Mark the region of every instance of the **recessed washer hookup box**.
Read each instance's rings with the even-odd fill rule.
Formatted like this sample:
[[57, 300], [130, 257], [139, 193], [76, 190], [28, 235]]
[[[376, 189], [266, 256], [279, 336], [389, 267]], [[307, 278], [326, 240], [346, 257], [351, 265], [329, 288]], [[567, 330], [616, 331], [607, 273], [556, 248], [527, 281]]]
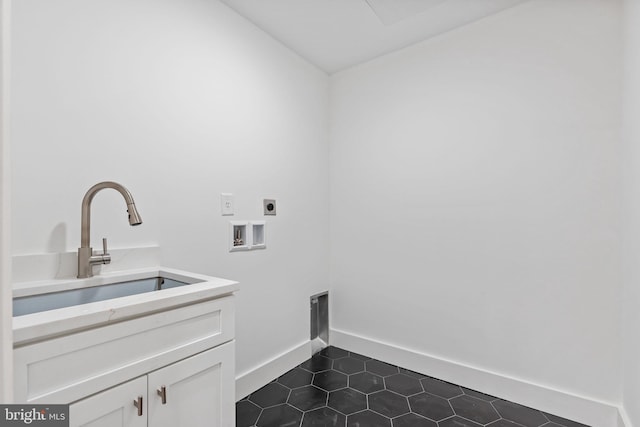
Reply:
[[59, 404], [53, 405], [14, 404], [8, 405], [0, 404], [0, 427], [30, 426], [37, 427], [69, 427], [69, 405], [63, 405]]

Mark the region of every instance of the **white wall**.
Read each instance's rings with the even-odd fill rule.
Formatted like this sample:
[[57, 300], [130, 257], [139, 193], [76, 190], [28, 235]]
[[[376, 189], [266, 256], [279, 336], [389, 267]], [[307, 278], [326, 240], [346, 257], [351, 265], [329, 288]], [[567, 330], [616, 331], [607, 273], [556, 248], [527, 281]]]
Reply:
[[[113, 249], [160, 244], [166, 266], [238, 280], [242, 284], [237, 301], [237, 373], [243, 373], [309, 339], [309, 297], [328, 286], [328, 126], [327, 122], [328, 76], [307, 63], [217, 1], [191, 0], [98, 0], [22, 0], [14, 4], [13, 41], [13, 247], [14, 255], [75, 250], [80, 241], [80, 203], [88, 187], [104, 179], [122, 182], [132, 193], [145, 223], [133, 228], [127, 225], [124, 201], [115, 191], [102, 191], [94, 200], [92, 212], [92, 243], [98, 249], [101, 237], [107, 236]], [[262, 219], [262, 197], [277, 198], [278, 216], [267, 218], [267, 250], [228, 254], [228, 220]], [[235, 193], [236, 217], [221, 217], [219, 193]]]
[[10, 20], [11, 2], [7, 0], [0, 0], [0, 155], [0, 402], [10, 402], [12, 398], [12, 350], [13, 346], [11, 324], [11, 283], [10, 210], [10, 167], [9, 132], [9, 84]]
[[535, 0], [431, 40], [331, 76], [331, 243], [332, 317], [333, 329], [589, 399], [611, 403], [620, 402], [619, 285], [619, 133], [621, 64], [618, 3], [598, 0]]
[[[620, 62], [617, 2], [594, 0], [537, 0], [432, 40], [333, 76], [329, 106], [328, 78], [217, 2], [153, 0], [138, 1], [22, 0], [13, 6], [13, 255], [74, 250], [79, 244], [80, 200], [93, 183], [109, 178], [124, 183], [133, 193], [145, 222], [140, 228], [127, 227], [122, 202], [116, 192], [103, 192], [94, 200], [92, 241], [96, 247], [104, 234], [114, 248], [161, 244], [166, 265], [239, 280], [237, 372], [242, 375], [308, 339], [308, 296], [327, 288], [327, 264], [332, 270], [332, 321], [335, 329], [595, 399], [618, 403], [624, 376], [626, 410], [637, 422], [640, 383], [636, 363], [640, 350], [631, 339], [640, 323], [633, 310], [640, 301], [634, 286], [626, 286], [625, 371], [619, 369], [618, 312], [618, 135]], [[219, 192], [236, 194], [236, 219], [261, 219], [260, 198], [277, 197], [279, 216], [268, 219], [268, 250], [248, 253], [227, 253], [227, 218], [219, 217]], [[328, 210], [328, 109], [331, 113], [331, 215]], [[633, 65], [627, 68], [627, 84], [637, 86]], [[626, 194], [633, 205], [639, 200], [632, 185]], [[640, 160], [633, 154], [626, 169], [629, 174]], [[633, 96], [626, 112], [638, 112]], [[330, 265], [328, 217], [332, 221]], [[638, 271], [627, 269], [628, 285]], [[638, 22], [637, 7], [629, 22]], [[637, 32], [626, 39], [637, 44]]]
[[624, 5], [624, 44], [625, 48], [624, 109], [624, 163], [625, 193], [623, 223], [624, 249], [624, 274], [622, 298], [622, 311], [623, 372], [624, 390], [623, 403], [626, 414], [633, 425], [640, 426], [640, 344], [637, 333], [640, 329], [640, 126], [639, 118], [640, 114], [640, 3], [635, 0], [625, 0]]

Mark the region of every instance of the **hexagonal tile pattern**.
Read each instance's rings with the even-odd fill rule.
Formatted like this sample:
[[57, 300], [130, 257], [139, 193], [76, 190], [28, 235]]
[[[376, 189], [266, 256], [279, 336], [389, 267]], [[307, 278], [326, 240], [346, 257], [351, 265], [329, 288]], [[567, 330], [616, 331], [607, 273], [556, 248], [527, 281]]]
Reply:
[[341, 372], [347, 374], [353, 374], [359, 372], [364, 371], [365, 364], [364, 361], [350, 357], [345, 357], [334, 361], [333, 369]]
[[313, 373], [309, 371], [299, 368], [295, 368], [278, 378], [277, 382], [289, 388], [295, 388], [300, 387], [311, 384], [313, 377]]
[[367, 356], [352, 352], [348, 352], [350, 353], [350, 357], [364, 361], [371, 360], [372, 358]]
[[312, 385], [308, 385], [300, 388], [293, 389], [290, 394], [287, 403], [303, 411], [307, 411], [324, 406], [326, 406], [327, 398], [327, 392], [324, 391]]
[[455, 415], [452, 408], [447, 400], [427, 393], [422, 393], [408, 398], [408, 399], [412, 412], [419, 414], [435, 421], [441, 421], [451, 416]]
[[585, 425], [513, 403], [470, 389], [453, 384], [336, 347], [329, 347], [236, 404], [236, 427], [425, 427], [590, 427]]
[[311, 358], [300, 365], [300, 367], [314, 373], [331, 369], [333, 360], [318, 354], [316, 354]]
[[348, 383], [350, 387], [360, 391], [364, 393], [370, 393], [382, 390], [384, 389], [384, 382], [383, 378], [377, 375], [373, 374], [369, 372], [364, 372], [353, 375], [350, 375]]
[[331, 391], [346, 387], [347, 385], [347, 376], [337, 371], [330, 370], [316, 373], [313, 380], [313, 384], [327, 391]]
[[495, 408], [503, 418], [509, 420], [527, 427], [539, 427], [550, 421], [548, 419], [544, 414], [539, 411], [510, 402], [502, 400], [497, 400], [492, 403]]
[[236, 427], [249, 427], [254, 426], [262, 410], [262, 409], [253, 403], [247, 400], [237, 402], [236, 407]]
[[329, 394], [328, 406], [347, 415], [367, 409], [367, 399], [366, 395], [352, 388], [345, 388], [340, 390], [334, 391]]
[[466, 419], [457, 416], [446, 419], [438, 424], [439, 427], [482, 427], [482, 425]]
[[369, 360], [365, 362], [367, 371], [381, 376], [387, 376], [399, 373], [399, 369], [395, 366], [380, 361], [374, 360]]
[[274, 406], [263, 410], [257, 422], [257, 427], [271, 427], [292, 426], [298, 426], [302, 419], [303, 413], [290, 405], [284, 404]]
[[368, 410], [347, 416], [347, 427], [391, 427], [391, 420], [388, 418], [376, 413]]
[[437, 423], [420, 416], [414, 413], [409, 413], [392, 420], [393, 427], [437, 427]]
[[399, 368], [400, 372], [401, 373], [418, 379], [422, 379], [427, 377], [427, 376], [413, 371], [402, 368]]
[[382, 390], [368, 396], [368, 404], [370, 409], [380, 414], [390, 418], [394, 418], [407, 413], [410, 412], [408, 403], [406, 397], [397, 394], [387, 390]]
[[410, 377], [404, 374], [400, 373], [401, 374], [395, 374], [384, 379], [385, 384], [387, 389], [395, 392], [402, 395], [407, 396], [413, 395], [419, 393], [423, 391], [422, 387], [420, 383], [416, 378]]
[[302, 423], [302, 427], [345, 427], [346, 416], [337, 412], [329, 407], [322, 407], [306, 413], [304, 415]]
[[323, 356], [327, 357], [331, 359], [337, 359], [349, 356], [349, 352], [345, 350], [335, 347], [331, 346], [322, 350], [319, 354]]
[[[521, 427], [521, 425], [512, 422], [504, 419], [500, 419], [496, 421], [487, 425], [489, 427]], [[554, 426], [550, 424], [546, 424], [545, 427], [549, 426], [550, 427]]]
[[480, 392], [462, 387], [463, 392], [466, 394], [476, 398], [490, 402], [496, 400], [497, 398]]
[[552, 422], [563, 426], [564, 427], [589, 427], [587, 426], [574, 421], [569, 420], [553, 415], [546, 413], [543, 414]]
[[250, 395], [249, 400], [251, 401], [263, 409], [272, 406], [285, 403], [289, 395], [290, 389], [278, 383], [273, 382], [268, 384], [264, 387]]
[[424, 389], [424, 391], [447, 399], [458, 396], [463, 394], [462, 390], [459, 386], [436, 379], [434, 378], [429, 377], [421, 379], [421, 383]]
[[464, 395], [453, 398], [449, 401], [456, 414], [473, 421], [483, 424], [487, 424], [500, 419], [499, 415], [491, 404], [491, 403], [485, 401], [468, 395]]

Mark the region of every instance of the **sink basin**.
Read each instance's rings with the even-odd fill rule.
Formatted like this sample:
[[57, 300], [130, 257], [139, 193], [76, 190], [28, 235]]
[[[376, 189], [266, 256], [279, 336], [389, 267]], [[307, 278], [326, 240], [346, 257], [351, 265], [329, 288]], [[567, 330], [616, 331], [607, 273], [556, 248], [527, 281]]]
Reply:
[[80, 330], [97, 327], [193, 304], [231, 294], [239, 288], [237, 282], [215, 277], [162, 267], [147, 268], [108, 273], [85, 279], [55, 279], [43, 281], [15, 283], [13, 287], [13, 328], [14, 346], [47, 339], [51, 337], [64, 335]]
[[160, 276], [138, 280], [134, 280], [84, 288], [26, 296], [13, 299], [13, 316], [19, 316], [94, 302], [167, 289], [202, 282], [198, 281], [190, 283]]

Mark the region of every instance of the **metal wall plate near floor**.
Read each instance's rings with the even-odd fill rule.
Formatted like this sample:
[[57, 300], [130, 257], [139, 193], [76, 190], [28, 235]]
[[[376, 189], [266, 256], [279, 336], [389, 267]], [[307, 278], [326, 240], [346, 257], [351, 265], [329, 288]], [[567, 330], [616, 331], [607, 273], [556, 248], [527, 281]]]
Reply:
[[236, 427], [486, 427], [589, 427], [584, 425], [491, 396], [335, 347], [327, 347], [300, 365], [236, 403]]
[[329, 338], [329, 301], [328, 292], [324, 292], [310, 297], [310, 338], [312, 349], [312, 354], [316, 354], [328, 346]]

